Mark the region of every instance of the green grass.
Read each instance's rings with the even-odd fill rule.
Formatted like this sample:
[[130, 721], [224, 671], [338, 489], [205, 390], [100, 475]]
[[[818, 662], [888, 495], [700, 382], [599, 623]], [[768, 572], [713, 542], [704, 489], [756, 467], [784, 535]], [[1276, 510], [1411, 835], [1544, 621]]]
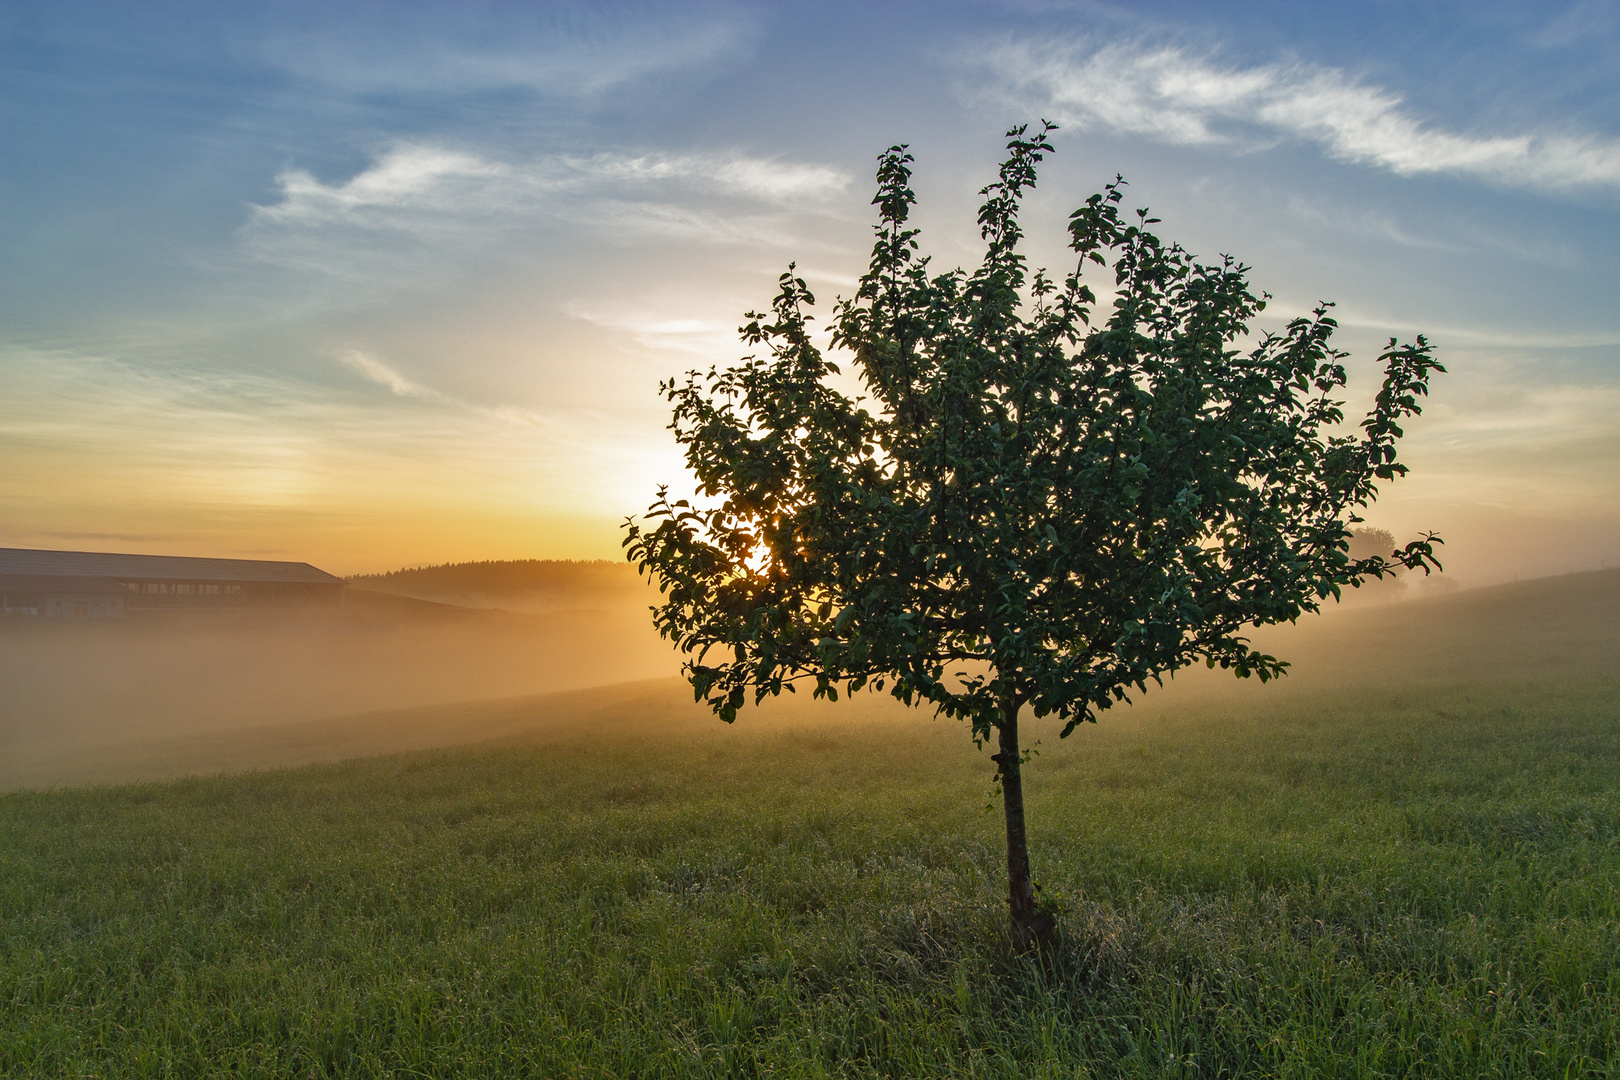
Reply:
[[1027, 773], [1036, 876], [1067, 910], [1062, 948], [1043, 961], [1013, 954], [1005, 934], [1000, 813], [987, 811], [989, 764], [955, 724], [846, 715], [646, 730], [594, 719], [574, 735], [168, 784], [0, 795], [0, 1076], [1328, 1076], [1620, 1076], [1620, 774], [1613, 613], [1577, 618], [1552, 605], [1569, 649], [1472, 671], [1455, 646], [1390, 678], [1302, 679], [1278, 692], [1188, 690], [1043, 747]]

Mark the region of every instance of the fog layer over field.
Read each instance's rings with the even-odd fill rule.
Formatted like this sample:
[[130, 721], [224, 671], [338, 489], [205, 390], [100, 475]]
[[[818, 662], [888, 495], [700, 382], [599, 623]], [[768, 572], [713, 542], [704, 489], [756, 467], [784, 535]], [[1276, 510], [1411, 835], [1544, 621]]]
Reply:
[[[0, 787], [246, 768], [411, 746], [388, 734], [399, 725], [383, 722], [373, 739], [356, 748], [319, 720], [362, 713], [525, 696], [676, 674], [676, 654], [653, 633], [645, 604], [635, 602], [535, 613], [468, 609], [351, 589], [343, 610], [183, 611], [137, 612], [117, 621], [0, 622]], [[304, 750], [294, 754], [271, 752], [246, 729], [285, 728]], [[484, 737], [471, 729], [462, 737], [454, 719], [438, 742], [455, 742]], [[210, 748], [203, 761], [192, 760], [201, 746]]]
[[[284, 765], [512, 737], [585, 739], [608, 730], [718, 725], [676, 677], [679, 658], [652, 631], [643, 593], [602, 591], [590, 606], [534, 613], [460, 608], [352, 589], [343, 611], [231, 613], [169, 612], [92, 624], [19, 623], [0, 627], [0, 788], [143, 779]], [[1197, 667], [1102, 717], [1103, 725], [1151, 725], [1172, 714], [1218, 721], [1237, 710], [1296, 711], [1348, 693], [1386, 695], [1393, 704], [1407, 691], [1444, 685], [1463, 697], [1516, 678], [1555, 683], [1565, 673], [1589, 679], [1620, 670], [1620, 570], [1550, 578], [1380, 606], [1349, 606], [1299, 624], [1255, 630], [1255, 644], [1295, 664], [1287, 679], [1268, 685]], [[870, 693], [833, 706], [801, 695], [744, 712], [737, 726], [841, 721], [923, 723], [931, 716]], [[1035, 721], [1025, 737], [1055, 743], [1057, 722]]]

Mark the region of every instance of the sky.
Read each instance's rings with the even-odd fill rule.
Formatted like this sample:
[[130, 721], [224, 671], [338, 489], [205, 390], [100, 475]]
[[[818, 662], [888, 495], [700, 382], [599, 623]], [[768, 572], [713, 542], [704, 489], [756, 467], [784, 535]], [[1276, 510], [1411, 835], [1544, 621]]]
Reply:
[[306, 560], [338, 574], [480, 558], [618, 558], [620, 522], [647, 507], [658, 484], [687, 485], [658, 380], [744, 356], [735, 331], [793, 260], [824, 304], [851, 291], [870, 251], [874, 160], [891, 143], [910, 144], [924, 250], [942, 267], [975, 262], [977, 191], [993, 178], [1009, 125], [1051, 118], [1060, 128], [1023, 218], [1033, 263], [1066, 270], [1066, 214], [1118, 173], [1166, 237], [1209, 259], [1231, 253], [1273, 298], [1260, 329], [1334, 301], [1356, 408], [1371, 400], [1382, 342], [1427, 334], [1448, 370], [1402, 445], [1412, 475], [1386, 487], [1366, 518], [1404, 539], [1430, 528], [1444, 536], [1447, 573], [1465, 585], [1620, 564], [1620, 3], [1182, 3], [192, 4], [5, 1], [0, 7], [0, 545]]

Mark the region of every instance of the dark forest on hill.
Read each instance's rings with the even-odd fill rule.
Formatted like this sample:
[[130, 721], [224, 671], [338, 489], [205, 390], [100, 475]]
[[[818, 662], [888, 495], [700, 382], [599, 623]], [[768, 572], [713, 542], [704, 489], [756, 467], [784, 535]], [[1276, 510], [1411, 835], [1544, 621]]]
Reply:
[[532, 559], [454, 563], [408, 568], [377, 574], [354, 575], [347, 578], [350, 588], [475, 607], [498, 607], [521, 611], [543, 611], [573, 608], [618, 608], [626, 604], [643, 605], [657, 596], [629, 564], [605, 560], [546, 560]]
[[378, 574], [351, 575], [347, 580], [353, 585], [364, 588], [389, 587], [409, 587], [439, 589], [599, 587], [617, 587], [633, 584], [636, 580], [633, 568], [626, 563], [604, 560], [493, 560], [443, 564], [401, 569]]

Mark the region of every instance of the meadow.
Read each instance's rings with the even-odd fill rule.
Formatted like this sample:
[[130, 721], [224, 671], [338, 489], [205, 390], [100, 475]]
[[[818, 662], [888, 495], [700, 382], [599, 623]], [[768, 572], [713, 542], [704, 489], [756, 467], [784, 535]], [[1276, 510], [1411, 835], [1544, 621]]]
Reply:
[[[1006, 935], [1000, 814], [990, 798], [991, 764], [960, 727], [865, 695], [835, 707], [798, 701], [747, 713], [730, 728], [697, 711], [672, 679], [394, 715], [402, 731], [458, 722], [483, 742], [238, 774], [0, 794], [0, 1076], [339, 1076], [1620, 1077], [1620, 572], [1529, 582], [1335, 615], [1259, 639], [1299, 664], [1280, 685], [1261, 687], [1198, 671], [1060, 742], [1048, 725], [1026, 777], [1033, 862], [1049, 902], [1065, 909], [1061, 946], [1042, 958], [1016, 954]], [[382, 714], [327, 725], [332, 732], [388, 730]]]

